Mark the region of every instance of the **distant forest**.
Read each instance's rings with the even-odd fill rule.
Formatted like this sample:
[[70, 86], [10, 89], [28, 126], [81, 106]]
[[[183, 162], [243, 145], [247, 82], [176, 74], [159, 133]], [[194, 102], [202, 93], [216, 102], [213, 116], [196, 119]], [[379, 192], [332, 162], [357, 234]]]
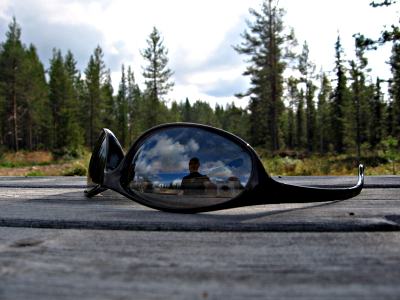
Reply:
[[[141, 90], [135, 80], [134, 71], [129, 67], [121, 66], [121, 77], [117, 92], [112, 87], [110, 73], [103, 60], [104, 55], [100, 45], [96, 47], [88, 62], [86, 69], [82, 72], [76, 68], [77, 63], [71, 51], [64, 53], [55, 48], [50, 63], [49, 70], [45, 70], [34, 45], [26, 46], [20, 42], [21, 30], [15, 17], [10, 23], [5, 42], [0, 43], [0, 151], [25, 151], [46, 150], [51, 151], [57, 156], [79, 157], [85, 148], [92, 149], [102, 127], [110, 128], [115, 134], [125, 149], [143, 132], [154, 125], [171, 122], [194, 122], [218, 127], [238, 135], [255, 146], [259, 146], [273, 153], [285, 150], [295, 150], [304, 153], [322, 155], [329, 153], [360, 155], [362, 150], [371, 151], [379, 149], [386, 139], [400, 140], [400, 30], [395, 24], [376, 41], [361, 34], [354, 34], [356, 59], [346, 60], [339, 35], [334, 45], [335, 53], [335, 68], [329, 77], [322, 71], [316, 71], [316, 66], [310, 58], [308, 44], [304, 42], [301, 53], [293, 52], [297, 43], [293, 29], [290, 33], [285, 29], [284, 22], [285, 11], [277, 6], [277, 2], [273, 0], [264, 0], [259, 11], [250, 8], [253, 20], [247, 22], [248, 28], [242, 35], [242, 44], [233, 46], [235, 50], [247, 59], [248, 66], [242, 75], [251, 77], [250, 89], [236, 97], [249, 99], [248, 106], [243, 109], [232, 103], [213, 107], [201, 100], [191, 103], [188, 99], [166, 102], [167, 94], [173, 87], [173, 70], [168, 69], [168, 51], [164, 45], [160, 31], [154, 27], [147, 41], [149, 47], [140, 51], [147, 64], [142, 71], [145, 81], [145, 88]], [[385, 43], [392, 43], [392, 54], [386, 60], [391, 65], [392, 78], [370, 80], [367, 52]], [[284, 73], [290, 66], [300, 76], [285, 78]], [[384, 99], [380, 84], [384, 81], [388, 83], [388, 97]], [[380, 3], [370, 3], [373, 7], [390, 6], [392, 1], [386, 0]]]

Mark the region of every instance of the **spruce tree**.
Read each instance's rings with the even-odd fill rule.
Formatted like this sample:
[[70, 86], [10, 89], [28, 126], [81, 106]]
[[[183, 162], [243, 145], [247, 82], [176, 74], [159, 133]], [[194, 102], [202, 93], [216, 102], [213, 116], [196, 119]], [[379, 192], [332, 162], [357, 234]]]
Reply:
[[142, 67], [143, 71], [142, 75], [144, 76], [145, 80], [147, 100], [147, 114], [146, 118], [148, 127], [154, 126], [160, 122], [161, 115], [160, 112], [162, 109], [164, 98], [175, 84], [169, 78], [174, 74], [167, 66], [169, 60], [168, 57], [168, 50], [163, 44], [163, 39], [160, 32], [154, 26], [153, 30], [150, 34], [147, 40], [148, 48], [141, 51], [141, 54], [148, 63], [147, 67]]
[[287, 122], [288, 126], [287, 125], [286, 140], [286, 144], [289, 149], [294, 149], [295, 145], [296, 132], [295, 131], [296, 126], [295, 125], [295, 106], [298, 101], [299, 95], [298, 86], [299, 80], [291, 76], [286, 81], [286, 89], [287, 93], [286, 98], [288, 105], [286, 109], [287, 111], [287, 118], [288, 118]]
[[371, 99], [373, 95], [368, 95], [368, 89], [366, 85], [366, 76], [368, 61], [364, 54], [367, 47], [364, 42], [365, 39], [363, 35], [358, 34], [354, 36], [355, 40], [356, 60], [350, 60], [350, 75], [352, 98], [349, 108], [350, 114], [347, 119], [351, 122], [354, 122], [354, 126], [352, 126], [355, 130], [357, 150], [357, 157], [360, 158], [361, 154], [361, 144], [367, 141], [367, 124], [371, 115], [368, 110], [369, 98]]
[[169, 114], [169, 118], [168, 122], [174, 123], [175, 122], [181, 122], [182, 118], [180, 112], [179, 104], [174, 100], [175, 101], [172, 101], [170, 110]]
[[26, 91], [25, 95], [26, 101], [26, 111], [24, 117], [22, 118], [23, 132], [22, 143], [25, 149], [32, 151], [39, 149], [49, 149], [51, 145], [51, 137], [50, 120], [49, 115], [51, 115], [48, 94], [48, 89], [45, 76], [45, 72], [43, 64], [40, 60], [37, 53], [36, 47], [31, 44], [26, 53], [26, 69], [27, 75], [25, 83], [26, 87]]
[[390, 119], [388, 131], [388, 134], [392, 136], [395, 140], [400, 140], [400, 42], [395, 42], [392, 47], [392, 53], [389, 61], [391, 68], [392, 77], [389, 81], [389, 92], [391, 97], [390, 106], [390, 116], [389, 114]]
[[122, 65], [121, 76], [118, 93], [116, 97], [117, 113], [117, 125], [118, 129], [117, 130], [119, 138], [120, 144], [121, 142], [122, 147], [128, 147], [129, 140], [128, 115], [128, 92], [127, 81], [125, 71], [125, 67], [126, 66]]
[[344, 151], [344, 140], [345, 122], [344, 115], [345, 111], [347, 87], [346, 84], [347, 80], [346, 75], [346, 70], [344, 64], [344, 58], [343, 60], [344, 51], [342, 47], [340, 36], [339, 35], [335, 44], [335, 56], [336, 86], [334, 90], [333, 97], [331, 104], [332, 105], [331, 112], [331, 120], [333, 144], [337, 153], [342, 154]]
[[111, 70], [107, 69], [104, 76], [104, 82], [101, 88], [102, 102], [103, 111], [102, 118], [102, 127], [110, 128], [109, 129], [114, 132], [117, 132], [116, 123], [115, 125], [116, 113], [115, 100], [114, 91], [111, 78]]
[[66, 71], [63, 58], [60, 50], [53, 49], [53, 56], [50, 61], [49, 76], [49, 90], [50, 106], [52, 111], [53, 129], [53, 136], [55, 148], [59, 149], [62, 145], [62, 141], [59, 141], [59, 137], [58, 132], [61, 128], [60, 129], [61, 117], [61, 110], [67, 107], [72, 97], [72, 86], [69, 80], [68, 75]]
[[374, 97], [370, 100], [370, 104], [369, 106], [371, 111], [370, 115], [370, 119], [368, 123], [369, 129], [369, 142], [373, 149], [380, 143], [385, 135], [385, 119], [384, 121], [385, 103], [383, 97], [383, 93], [381, 87], [381, 81], [378, 76], [376, 80], [374, 91]]
[[303, 150], [306, 145], [306, 119], [304, 110], [305, 96], [304, 90], [301, 88], [299, 93], [298, 95], [298, 99], [296, 115], [296, 145], [299, 150]]
[[104, 108], [106, 105], [102, 92], [102, 88], [105, 82], [107, 72], [105, 66], [103, 59], [103, 52], [99, 45], [94, 49], [94, 54], [90, 58], [87, 68], [85, 69], [86, 105], [85, 109], [87, 113], [86, 122], [86, 140], [89, 141], [89, 146], [92, 150], [97, 139], [98, 135], [102, 127], [105, 114]]
[[316, 87], [313, 81], [316, 77], [315, 71], [316, 67], [314, 63], [310, 61], [309, 54], [309, 48], [306, 40], [303, 45], [303, 49], [301, 54], [299, 57], [299, 62], [298, 69], [301, 75], [300, 78], [300, 83], [305, 84], [305, 91], [306, 113], [305, 111], [306, 119], [306, 139], [307, 143], [306, 146], [307, 150], [312, 151], [314, 150], [316, 142], [315, 138], [316, 124], [316, 111], [314, 97]]
[[267, 144], [272, 152], [279, 149], [279, 139], [278, 120], [283, 110], [282, 94], [283, 92], [283, 73], [286, 67], [285, 58], [292, 57], [290, 52], [285, 53], [284, 49], [289, 49], [290, 44], [295, 42], [293, 31], [288, 35], [284, 34], [283, 18], [285, 14], [284, 10], [277, 7], [276, 1], [272, 0], [264, 0], [261, 7], [261, 13], [251, 8], [249, 11], [255, 18], [254, 24], [248, 21], [249, 32], [246, 30], [242, 35], [244, 42], [234, 48], [238, 53], [247, 55], [250, 57], [248, 61], [250, 63], [243, 75], [251, 77], [251, 86], [247, 92], [243, 94], [237, 94], [238, 98], [248, 97], [250, 98], [248, 107], [251, 112], [250, 121], [251, 140], [254, 145]]
[[21, 34], [21, 29], [14, 17], [12, 22], [9, 25], [9, 30], [6, 34], [7, 39], [6, 42], [1, 44], [0, 51], [1, 54], [0, 59], [0, 82], [1, 93], [4, 98], [4, 114], [2, 117], [3, 122], [2, 127], [2, 135], [3, 143], [13, 148], [15, 152], [19, 152], [20, 128], [20, 116], [21, 108], [26, 106], [24, 97], [27, 77], [25, 59], [26, 61], [26, 56], [25, 47], [20, 40]]
[[132, 144], [135, 139], [144, 131], [148, 128], [144, 125], [144, 121], [146, 117], [143, 115], [144, 111], [144, 105], [141, 91], [138, 85], [135, 80], [134, 72], [132, 70], [130, 66], [128, 66], [127, 75], [127, 89], [128, 105], [129, 139], [129, 143]]
[[318, 110], [316, 123], [317, 125], [317, 131], [316, 133], [318, 137], [319, 151], [321, 155], [326, 154], [329, 150], [329, 144], [332, 139], [332, 133], [331, 126], [329, 126], [329, 113], [330, 115], [329, 106], [332, 93], [332, 87], [329, 79], [326, 74], [322, 72], [320, 79], [320, 87], [318, 97]]
[[[388, 42], [395, 42], [400, 40], [400, 27], [397, 25], [393, 24], [389, 30], [386, 29], [381, 32], [381, 36], [378, 40], [377, 42], [381, 43], [379, 44], [384, 44]], [[373, 7], [388, 7], [397, 2], [393, 0], [385, 0], [382, 2], [375, 3], [373, 0], [373, 2], [369, 4]], [[367, 39], [367, 42], [371, 43], [372, 39]]]
[[193, 122], [192, 113], [192, 108], [188, 98], [187, 97], [185, 101], [182, 105], [182, 121], [185, 122]]
[[82, 152], [83, 142], [83, 135], [82, 130], [78, 121], [77, 95], [74, 86], [76, 70], [74, 70], [70, 53], [66, 56], [69, 60], [65, 61], [60, 50], [53, 49], [53, 57], [50, 61], [49, 76], [49, 91], [50, 107], [52, 111], [53, 129], [53, 141], [54, 149], [53, 153], [58, 157], [70, 158], [80, 156]]

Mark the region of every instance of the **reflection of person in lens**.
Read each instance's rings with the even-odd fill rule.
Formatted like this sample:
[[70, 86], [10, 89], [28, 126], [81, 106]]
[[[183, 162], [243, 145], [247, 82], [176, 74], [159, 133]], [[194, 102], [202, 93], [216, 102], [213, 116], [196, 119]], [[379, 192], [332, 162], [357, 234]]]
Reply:
[[198, 170], [200, 166], [200, 160], [194, 156], [189, 162], [189, 168], [190, 174], [184, 177], [183, 178], [181, 186], [182, 192], [179, 194], [192, 195], [204, 195], [207, 188], [215, 189], [215, 184], [213, 184], [207, 176], [199, 173]]

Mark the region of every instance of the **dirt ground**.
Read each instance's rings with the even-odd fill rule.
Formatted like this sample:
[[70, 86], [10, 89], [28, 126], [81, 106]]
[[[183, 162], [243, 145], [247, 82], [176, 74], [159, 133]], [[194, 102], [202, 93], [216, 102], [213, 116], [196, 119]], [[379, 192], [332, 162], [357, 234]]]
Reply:
[[62, 173], [70, 171], [73, 167], [75, 163], [69, 162], [61, 163], [51, 165], [37, 166], [20, 167], [4, 168], [0, 168], [0, 176], [30, 176], [34, 175], [39, 176], [62, 176]]

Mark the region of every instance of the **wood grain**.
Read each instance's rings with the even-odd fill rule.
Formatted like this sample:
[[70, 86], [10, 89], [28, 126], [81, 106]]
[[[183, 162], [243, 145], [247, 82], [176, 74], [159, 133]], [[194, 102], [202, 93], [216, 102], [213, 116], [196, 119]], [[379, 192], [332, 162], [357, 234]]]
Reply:
[[[345, 201], [321, 203], [264, 205], [191, 215], [171, 214], [144, 207], [113, 192], [87, 199], [83, 195], [85, 178], [26, 178], [0, 177], [0, 300], [19, 299], [400, 299], [400, 211], [399, 176], [379, 177], [366, 177], [366, 187], [359, 196]], [[341, 178], [351, 185], [355, 177], [321, 178], [299, 177], [281, 179], [301, 184], [328, 185]]]

